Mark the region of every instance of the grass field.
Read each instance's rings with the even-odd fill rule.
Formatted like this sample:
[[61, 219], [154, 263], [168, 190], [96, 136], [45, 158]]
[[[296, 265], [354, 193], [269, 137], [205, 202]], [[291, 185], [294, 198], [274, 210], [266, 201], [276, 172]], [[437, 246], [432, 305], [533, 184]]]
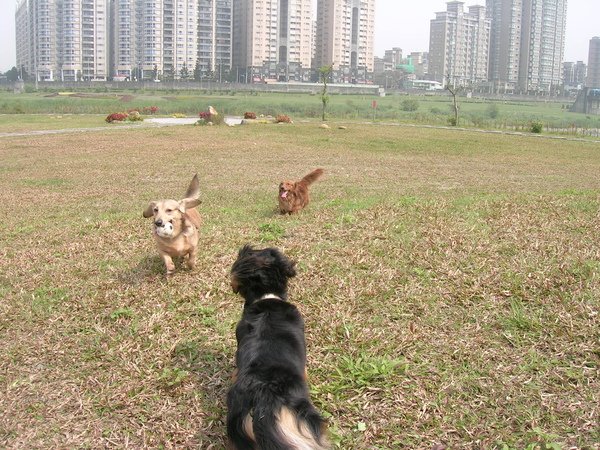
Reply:
[[[246, 92], [225, 92], [219, 93], [208, 91], [182, 92], [155, 91], [117, 91], [113, 92], [44, 92], [20, 94], [0, 92], [0, 111], [12, 115], [48, 114], [65, 118], [70, 114], [98, 114], [100, 118], [114, 112], [157, 105], [160, 115], [179, 113], [195, 116], [211, 105], [224, 114], [241, 115], [248, 111], [266, 115], [286, 114], [295, 119], [321, 117], [322, 107], [319, 95]], [[460, 126], [495, 129], [515, 129], [529, 130], [532, 122], [542, 122], [546, 131], [570, 133], [574, 127], [592, 131], [597, 138], [600, 126], [600, 117], [569, 112], [567, 108], [573, 100], [519, 101], [513, 99], [497, 100], [478, 98], [460, 98]], [[447, 95], [389, 95], [382, 98], [369, 95], [331, 95], [327, 110], [328, 118], [358, 121], [372, 120], [439, 125], [447, 125], [451, 112], [451, 97]], [[412, 102], [417, 109], [413, 111], [406, 109], [406, 102]], [[372, 110], [372, 100], [377, 100], [377, 111]], [[0, 130], [6, 126], [0, 115]], [[5, 116], [7, 120], [20, 121], [12, 116]], [[33, 120], [25, 119], [26, 123]]]
[[[224, 448], [225, 396], [234, 366], [235, 328], [243, 303], [230, 291], [228, 273], [241, 244], [276, 245], [298, 262], [298, 276], [290, 282], [290, 298], [305, 316], [312, 399], [328, 419], [333, 442], [341, 449], [426, 449], [442, 443], [450, 448], [598, 448], [600, 373], [600, 144], [405, 127], [357, 125], [324, 131], [313, 124], [232, 127], [179, 127], [45, 136], [0, 138], [0, 298], [0, 448]], [[150, 233], [150, 222], [140, 216], [150, 199], [181, 196], [195, 171], [201, 179], [203, 221], [198, 267], [192, 272], [182, 269], [167, 282]], [[300, 215], [285, 218], [275, 213], [277, 184], [282, 178], [299, 177], [319, 166], [327, 173], [312, 189], [312, 203]]]

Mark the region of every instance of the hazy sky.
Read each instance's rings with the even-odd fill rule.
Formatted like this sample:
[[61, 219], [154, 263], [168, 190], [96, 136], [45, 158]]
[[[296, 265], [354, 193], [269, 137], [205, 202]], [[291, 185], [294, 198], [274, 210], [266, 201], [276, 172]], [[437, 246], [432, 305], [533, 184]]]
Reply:
[[[393, 47], [401, 47], [405, 54], [412, 51], [427, 51], [429, 38], [429, 21], [435, 17], [435, 12], [446, 10], [446, 2], [442, 0], [376, 0], [376, 15], [375, 54], [383, 57], [384, 50]], [[600, 36], [600, 0], [568, 0], [565, 55], [565, 61], [573, 61], [582, 60], [587, 63], [589, 40], [594, 36]], [[15, 31], [14, 16], [16, 5], [16, 0], [0, 0], [0, 71], [4, 72], [14, 66], [16, 61], [15, 52]], [[465, 7], [477, 4], [485, 4], [485, 0], [465, 0]]]

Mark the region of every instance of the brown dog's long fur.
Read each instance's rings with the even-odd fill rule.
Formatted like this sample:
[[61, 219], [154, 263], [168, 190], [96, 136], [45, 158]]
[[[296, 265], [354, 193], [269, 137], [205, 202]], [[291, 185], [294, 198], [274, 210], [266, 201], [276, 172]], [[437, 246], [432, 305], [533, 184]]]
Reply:
[[197, 173], [193, 178], [182, 200], [161, 200], [151, 202], [143, 212], [143, 217], [148, 218], [153, 217], [153, 233], [159, 253], [165, 264], [168, 276], [174, 274], [175, 266], [172, 258], [187, 256], [187, 265], [192, 270], [195, 266], [199, 236], [197, 231], [201, 224], [200, 216], [195, 207], [202, 203], [199, 199], [199, 183]]
[[304, 321], [298, 309], [288, 301], [287, 287], [288, 279], [296, 275], [295, 264], [277, 248], [255, 249], [248, 245], [239, 250], [238, 257], [231, 270], [231, 288], [245, 299], [241, 318], [236, 327], [237, 348], [234, 381], [227, 395], [227, 429], [231, 448], [237, 450], [327, 450], [331, 448], [328, 441], [325, 421], [311, 402], [306, 372], [306, 350]]
[[282, 181], [279, 186], [279, 192], [278, 197], [279, 209], [281, 214], [292, 214], [302, 209], [308, 205], [310, 199], [308, 187], [323, 174], [323, 169], [319, 168], [309, 173], [299, 181]]

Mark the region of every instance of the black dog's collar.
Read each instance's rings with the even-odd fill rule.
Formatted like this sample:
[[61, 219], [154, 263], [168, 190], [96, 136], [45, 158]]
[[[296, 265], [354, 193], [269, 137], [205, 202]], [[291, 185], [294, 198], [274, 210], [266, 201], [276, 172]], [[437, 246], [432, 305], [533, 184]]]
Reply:
[[283, 300], [281, 297], [271, 293], [268, 293], [259, 298], [257, 301], [265, 300], [268, 299]]

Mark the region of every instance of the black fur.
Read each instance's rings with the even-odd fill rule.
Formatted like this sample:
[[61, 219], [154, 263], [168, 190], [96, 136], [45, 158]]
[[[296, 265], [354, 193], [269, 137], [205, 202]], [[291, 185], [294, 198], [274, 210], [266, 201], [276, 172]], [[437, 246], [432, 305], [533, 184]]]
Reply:
[[[295, 415], [298, 423], [304, 422], [317, 441], [321, 441], [324, 421], [310, 401], [308, 388], [305, 378], [306, 356], [303, 318], [295, 306], [287, 302], [287, 280], [296, 274], [293, 263], [276, 248], [256, 250], [247, 245], [241, 249], [231, 271], [232, 287], [241, 294], [245, 301], [242, 317], [236, 328], [236, 335], [238, 346], [236, 354], [237, 378], [227, 396], [228, 409], [227, 426], [229, 438], [235, 449], [285, 450], [291, 448], [282, 437], [277, 424], [277, 414], [284, 405]], [[248, 414], [252, 414], [255, 443], [244, 429], [243, 423]], [[274, 294], [282, 299], [259, 299], [266, 294]]]

